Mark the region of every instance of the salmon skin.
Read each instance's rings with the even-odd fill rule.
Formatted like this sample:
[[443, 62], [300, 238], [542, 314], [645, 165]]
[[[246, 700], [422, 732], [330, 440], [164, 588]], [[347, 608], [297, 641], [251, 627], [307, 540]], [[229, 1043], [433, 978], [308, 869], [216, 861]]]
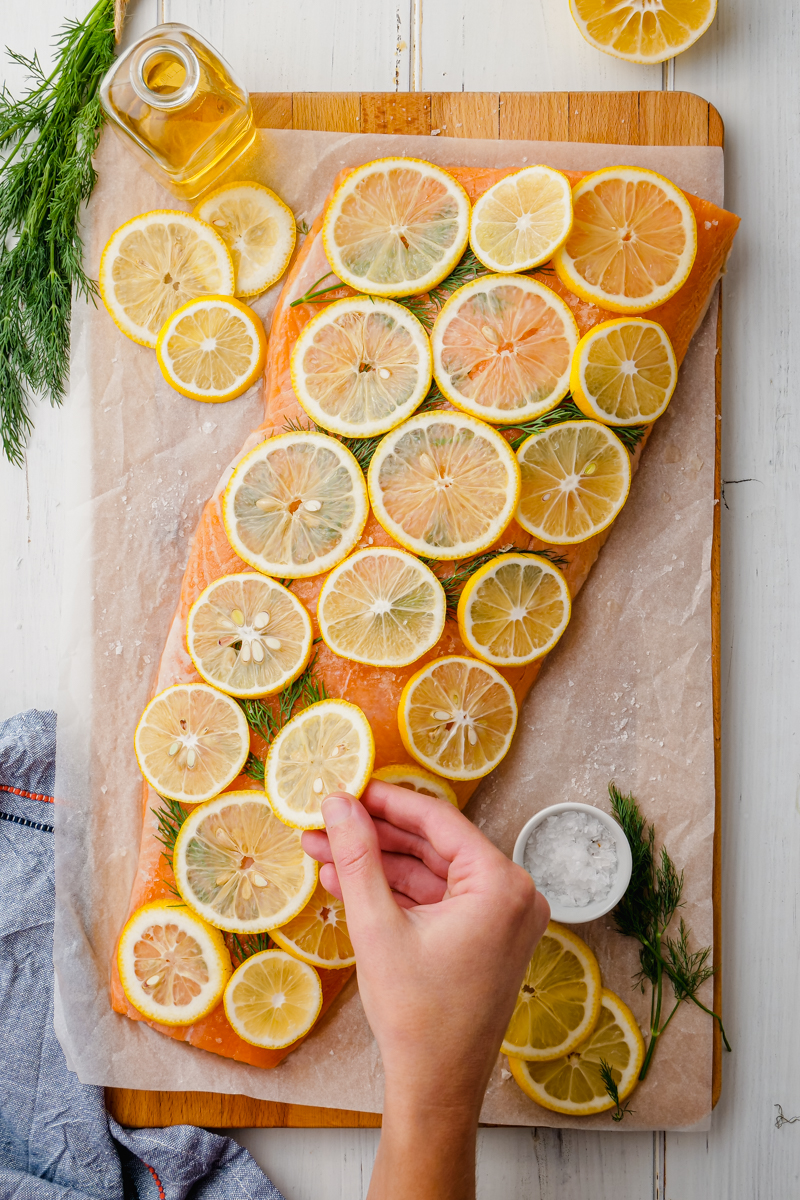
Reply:
[[[235, 554], [227, 539], [221, 513], [221, 495], [235, 465], [250, 450], [274, 434], [284, 432], [288, 422], [309, 423], [291, 387], [290, 356], [298, 335], [321, 306], [305, 303], [290, 307], [330, 270], [321, 244], [322, 215], [318, 216], [288, 274], [273, 316], [264, 381], [264, 422], [247, 437], [239, 456], [224, 474], [205, 507], [193, 541], [182, 584], [179, 604], [162, 655], [152, 694], [176, 683], [201, 682], [186, 649], [185, 632], [189, 609], [201, 592], [219, 576], [252, 569]], [[449, 618], [437, 647], [409, 667], [400, 669], [374, 668], [340, 658], [320, 641], [314, 671], [332, 697], [345, 697], [363, 709], [372, 727], [376, 745], [376, 767], [410, 760], [399, 736], [396, 714], [401, 691], [408, 678], [427, 662], [445, 655], [470, 653], [461, 641], [456, 622]], [[665, 327], [680, 364], [704, 316], [731, 249], [740, 218], [706, 201], [686, 194], [697, 221], [697, 254], [688, 280], [673, 297], [645, 315]], [[222, 1005], [190, 1027], [169, 1027], [146, 1020], [155, 1030], [227, 1058], [262, 1067], [276, 1067], [304, 1038], [280, 1050], [262, 1050], [243, 1041], [230, 1027]], [[143, 792], [144, 822], [136, 876], [129, 912], [154, 899], [169, 896], [174, 885], [171, 869], [163, 854], [154, 813], [161, 800], [145, 783]], [[580, 545], [548, 547], [567, 560], [563, 569], [573, 599], [577, 595], [609, 534], [609, 528]], [[559, 281], [551, 267], [545, 266], [539, 278], [561, 296], [572, 310], [582, 335], [598, 323], [620, 316], [579, 299]], [[493, 184], [516, 169], [446, 168], [465, 188], [472, 203]], [[501, 670], [521, 704], [539, 674], [543, 659], [525, 667]], [[293, 581], [292, 590], [309, 610], [317, 637], [316, 601], [326, 576]], [[353, 970], [320, 971], [323, 990], [322, 1016], [342, 989]], [[496, 544], [530, 550], [549, 548], [512, 521]], [[110, 986], [113, 1009], [135, 1020], [147, 1019], [128, 1003], [121, 986], [114, 955]], [[370, 513], [359, 546], [397, 545]], [[478, 785], [479, 781], [453, 783], [462, 808]], [[649, 434], [648, 429], [631, 459], [635, 472]], [[229, 790], [252, 788], [254, 782], [244, 775], [232, 783]], [[264, 744], [254, 733], [251, 738], [253, 751], [263, 758]], [[344, 286], [331, 294], [331, 301], [354, 292]], [[573, 187], [586, 173], [565, 172]]]

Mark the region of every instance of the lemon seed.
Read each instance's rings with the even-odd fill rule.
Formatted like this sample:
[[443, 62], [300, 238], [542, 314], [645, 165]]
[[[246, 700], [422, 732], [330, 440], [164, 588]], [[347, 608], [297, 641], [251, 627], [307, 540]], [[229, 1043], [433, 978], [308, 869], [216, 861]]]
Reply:
[[441, 721], [450, 721], [452, 714], [442, 710], [438, 710], [433, 713], [435, 719]]
[[246, 900], [250, 898], [252, 894], [252, 889], [249, 880], [245, 877], [241, 886], [241, 893], [242, 897]]
[[242, 646], [240, 657], [242, 662], [249, 663], [251, 656], [251, 646], [250, 642], [244, 642]]
[[307, 511], [312, 512], [317, 512], [321, 510], [322, 505], [320, 501], [316, 500], [309, 500], [305, 501], [303, 506]]
[[262, 643], [259, 641], [252, 642], [252, 656], [255, 662], [260, 663], [264, 661], [264, 651]]
[[231, 613], [231, 618], [235, 625], [240, 627], [244, 625], [244, 616], [242, 612], [238, 609], [234, 609]]
[[274, 637], [266, 637], [264, 640], [267, 647], [271, 650], [276, 651], [281, 649], [281, 644], [280, 640]]
[[270, 620], [270, 615], [267, 611], [262, 611], [257, 613], [253, 621], [253, 625], [255, 629], [260, 630], [267, 626]]
[[186, 761], [188, 769], [193, 769], [195, 765], [196, 761], [196, 754], [194, 750], [190, 749], [187, 754]]
[[378, 373], [380, 378], [385, 379], [389, 379], [391, 376], [391, 372], [385, 368], [381, 368]]
[[146, 986], [153, 987], [158, 984], [161, 978], [160, 973], [153, 975], [146, 980]]
[[324, 786], [324, 782], [321, 777], [317, 777], [314, 781], [312, 786], [315, 794], [320, 794], [323, 790]]
[[269, 881], [264, 878], [261, 874], [255, 873], [253, 876], [253, 882], [256, 887], [263, 888], [269, 886]]
[[467, 730], [469, 743], [474, 746], [477, 742], [478, 738], [475, 729], [470, 725]]
[[179, 741], [174, 741], [169, 748], [168, 753], [170, 757], [174, 757], [178, 752], [180, 748], [181, 744]]

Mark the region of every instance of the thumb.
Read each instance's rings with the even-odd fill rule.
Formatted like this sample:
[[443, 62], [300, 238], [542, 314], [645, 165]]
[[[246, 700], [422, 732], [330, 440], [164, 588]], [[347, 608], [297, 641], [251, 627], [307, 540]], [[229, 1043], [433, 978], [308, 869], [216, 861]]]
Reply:
[[358, 936], [358, 930], [376, 919], [380, 921], [393, 920], [398, 911], [383, 870], [380, 848], [376, 831], [371, 818], [363, 806], [347, 794], [337, 793], [328, 797], [322, 804], [322, 813], [347, 915], [348, 928]]

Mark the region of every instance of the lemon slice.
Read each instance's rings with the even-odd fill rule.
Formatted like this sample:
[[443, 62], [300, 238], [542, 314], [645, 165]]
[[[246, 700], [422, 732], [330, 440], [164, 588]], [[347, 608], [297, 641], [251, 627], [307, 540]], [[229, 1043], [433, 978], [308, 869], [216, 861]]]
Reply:
[[632, 1012], [615, 994], [602, 988], [600, 1013], [593, 1031], [588, 1038], [569, 1053], [547, 1062], [528, 1061], [509, 1056], [509, 1065], [514, 1079], [528, 1096], [543, 1107], [555, 1112], [580, 1116], [603, 1112], [615, 1107], [615, 1102], [608, 1095], [600, 1073], [601, 1062], [607, 1062], [617, 1086], [620, 1101], [624, 1102], [637, 1084], [645, 1052], [642, 1036]]
[[617, 0], [612, 5], [606, 0], [570, 0], [570, 11], [581, 34], [592, 46], [613, 56], [637, 63], [650, 64], [662, 62], [681, 53], [697, 41], [709, 27], [716, 14], [717, 0]]
[[541, 1063], [569, 1054], [594, 1030], [600, 1011], [602, 983], [597, 959], [587, 944], [562, 925], [550, 922], [530, 961], [502, 1047], [507, 1055]]
[[359, 291], [381, 296], [400, 297], [429, 291], [452, 271], [466, 248], [469, 232], [470, 203], [466, 191], [450, 174], [433, 164], [411, 158], [384, 158], [358, 167], [347, 175], [332, 196], [325, 213], [322, 233], [324, 249], [334, 273], [345, 283]]
[[234, 269], [225, 242], [212, 227], [183, 211], [155, 210], [133, 218], [114, 232], [103, 250], [99, 271], [100, 294], [112, 318], [122, 332], [138, 343], [153, 348], [163, 324], [177, 309], [198, 296], [217, 295], [232, 296], [234, 291]]
[[430, 569], [408, 552], [388, 547], [375, 547], [358, 551], [332, 570], [320, 592], [317, 611], [320, 632], [325, 642], [336, 654], [353, 661], [381, 667], [397, 667], [411, 664], [436, 645], [444, 628], [446, 613], [446, 597], [441, 583]]
[[420, 794], [443, 800], [459, 807], [458, 799], [454, 790], [448, 782], [415, 764], [390, 764], [374, 771], [373, 777], [381, 780], [416, 792]]
[[147, 1018], [165, 1025], [190, 1025], [211, 1011], [219, 1003], [232, 970], [229, 954], [221, 934], [175, 900], [158, 900], [142, 906], [130, 917], [121, 934], [117, 952], [117, 961], [122, 988], [129, 1002]]
[[429, 339], [419, 320], [394, 301], [354, 296], [333, 302], [307, 324], [295, 344], [291, 359], [292, 386], [303, 408], [317, 424], [338, 434], [365, 438], [386, 432], [413, 413], [429, 390], [432, 372], [432, 357]]
[[162, 327], [156, 342], [156, 355], [162, 374], [171, 387], [191, 399], [213, 403], [224, 402], [238, 397], [260, 377], [266, 360], [267, 340], [261, 320], [249, 307], [237, 300], [222, 296], [195, 298], [171, 314]]
[[334, 969], [352, 967], [356, 961], [348, 932], [343, 902], [328, 892], [319, 882], [310, 900], [298, 915], [279, 929], [273, 929], [270, 934], [273, 941], [286, 952], [313, 966]]
[[619, 427], [651, 423], [660, 417], [668, 406], [677, 382], [678, 366], [670, 340], [662, 326], [645, 318], [629, 317], [601, 323], [590, 330], [579, 343], [572, 362], [570, 385], [574, 401], [586, 416]]
[[512, 553], [499, 556], [478, 569], [463, 589], [458, 606], [458, 626], [463, 641], [472, 654], [496, 666], [507, 667], [525, 665], [546, 654], [554, 647], [566, 628], [571, 615], [571, 600], [566, 580], [558, 569], [542, 557]]
[[476, 256], [489, 270], [497, 272], [515, 272], [527, 270], [547, 261], [568, 235], [572, 222], [572, 198], [570, 182], [565, 175], [549, 167], [537, 165], [524, 168], [500, 180], [481, 195], [474, 206], [471, 219], [470, 244]]
[[363, 530], [369, 510], [366, 484], [359, 464], [351, 452], [336, 439], [325, 434], [310, 432], [294, 432], [274, 436], [246, 455], [236, 467], [223, 497], [223, 518], [228, 539], [238, 556], [256, 569], [270, 575], [290, 578], [307, 577], [327, 572], [353, 549]]
[[544, 541], [554, 544], [572, 544], [584, 541], [607, 527], [616, 517], [627, 499], [631, 478], [630, 456], [618, 437], [605, 426], [593, 421], [570, 421], [561, 423], [528, 438], [518, 449], [522, 480], [521, 493], [516, 519], [525, 530]]
[[265, 784], [267, 796], [277, 816], [288, 825], [302, 829], [324, 828], [321, 803], [332, 791], [343, 790], [358, 798], [368, 782], [374, 765], [375, 747], [372, 732], [366, 717], [360, 708], [342, 699], [326, 699], [311, 705], [290, 719], [270, 745], [265, 767]]
[[577, 324], [567, 304], [549, 288], [525, 276], [489, 275], [464, 284], [448, 300], [437, 317], [432, 332], [435, 378], [442, 393], [457, 407], [488, 422], [511, 423], [529, 419], [553, 409], [568, 391], [570, 366], [579, 336]]
[[289, 1045], [306, 1034], [314, 1024], [322, 1006], [322, 989], [319, 977], [313, 967], [281, 950], [268, 950], [256, 954], [245, 960], [232, 975], [224, 992], [224, 1005], [228, 1020], [237, 1035], [250, 1044], [264, 1048], [275, 1049]]
[[294, 215], [285, 203], [271, 190], [255, 182], [237, 182], [225, 186], [205, 197], [193, 210], [195, 216], [212, 226], [222, 236], [232, 258], [235, 274], [235, 294], [241, 297], [254, 296], [268, 288], [282, 276], [287, 267], [295, 246], [297, 233]]
[[238, 934], [262, 933], [292, 918], [306, 905], [317, 883], [317, 865], [302, 849], [299, 833], [278, 820], [266, 798], [258, 791], [229, 792], [194, 809], [181, 826], [173, 851], [173, 867], [178, 890], [187, 904], [211, 925]]
[[275, 581], [257, 573], [243, 573], [219, 577], [203, 591], [190, 610], [187, 625], [187, 648], [198, 673], [210, 684], [231, 695], [242, 697], [260, 697], [277, 693], [299, 676], [310, 659], [313, 635], [310, 617], [305, 607], [290, 591]]
[[219, 794], [238, 776], [247, 758], [250, 743], [248, 724], [240, 706], [228, 696], [205, 684], [179, 684], [168, 688], [154, 697], [146, 707], [135, 731], [134, 746], [140, 770], [151, 787], [162, 796], [195, 804], [205, 801]]
[[484, 551], [502, 534], [515, 510], [520, 487], [517, 462], [506, 440], [488, 425], [459, 413], [441, 411], [417, 415], [385, 436], [372, 457], [368, 474], [369, 492], [375, 517], [387, 532], [406, 549], [433, 559], [460, 559]]
[[663, 303], [683, 286], [693, 266], [697, 247], [696, 219], [684, 194], [668, 180], [653, 171], [622, 165], [589, 173], [573, 190], [574, 221], [569, 237], [552, 258], [560, 281], [583, 300], [611, 311], [625, 314], [643, 312]]
[[408, 752], [424, 766], [448, 779], [467, 780], [484, 777], [500, 762], [509, 749], [516, 725], [518, 710], [513, 690], [496, 669], [478, 660], [460, 656], [447, 656], [430, 663], [413, 675], [403, 689], [398, 708], [398, 721], [401, 738]]

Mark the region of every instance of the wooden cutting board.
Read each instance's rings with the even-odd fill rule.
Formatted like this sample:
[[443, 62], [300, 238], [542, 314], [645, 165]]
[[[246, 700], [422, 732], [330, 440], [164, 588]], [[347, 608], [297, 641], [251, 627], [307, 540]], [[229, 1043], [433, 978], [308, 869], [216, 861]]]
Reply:
[[[724, 128], [717, 109], [699, 96], [682, 92], [351, 93], [255, 93], [251, 98], [258, 127], [347, 132], [606, 143], [624, 145], [723, 146]], [[244, 1127], [377, 1127], [382, 1122], [379, 1114], [277, 1103], [236, 1095], [106, 1088], [107, 1110], [123, 1125], [131, 1127], [159, 1127], [185, 1123], [217, 1128]], [[716, 420], [715, 495], [711, 591], [716, 801], [713, 882], [714, 916], [714, 1008], [721, 1012], [720, 950], [721, 946], [720, 871], [721, 862], [719, 581], [720, 577], [720, 455], [721, 421]], [[713, 1054], [713, 1105], [717, 1102], [721, 1087], [721, 1038], [715, 1024]], [[716, 416], [721, 417], [721, 353], [716, 354]], [[721, 303], [717, 328], [718, 352], [721, 344]]]

